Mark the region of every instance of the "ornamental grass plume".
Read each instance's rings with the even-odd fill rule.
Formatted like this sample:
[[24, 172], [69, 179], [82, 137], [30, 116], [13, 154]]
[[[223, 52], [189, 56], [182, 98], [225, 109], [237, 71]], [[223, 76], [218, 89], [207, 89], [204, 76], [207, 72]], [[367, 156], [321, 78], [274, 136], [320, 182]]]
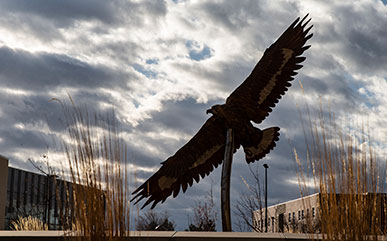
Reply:
[[48, 225], [46, 224], [41, 220], [39, 218], [30, 216], [24, 217], [19, 216], [17, 219], [11, 222], [11, 229], [17, 231], [37, 231], [48, 230]]
[[[295, 150], [295, 157], [298, 168], [298, 178], [302, 197], [308, 194], [310, 184], [307, 180], [313, 180], [315, 192], [319, 192], [318, 227], [314, 226], [311, 219], [307, 219], [308, 232], [321, 232], [321, 240], [377, 240], [379, 235], [384, 235], [386, 231], [386, 193], [379, 193], [384, 191], [384, 183], [380, 179], [385, 176], [376, 157], [373, 147], [370, 132], [365, 130], [364, 126], [359, 130], [349, 126], [339, 126], [333, 114], [328, 114], [328, 118], [324, 117], [322, 108], [319, 109], [317, 121], [313, 121], [309, 114], [307, 123], [301, 118], [306, 143], [307, 155], [307, 168], [302, 162]], [[305, 209], [311, 208], [304, 202]], [[310, 238], [315, 239], [316, 235]]]
[[129, 185], [127, 165], [127, 154], [125, 145], [121, 138], [115, 122], [113, 118], [95, 114], [92, 118], [86, 107], [77, 107], [70, 97], [71, 104], [67, 105], [60, 102], [64, 111], [68, 134], [63, 145], [67, 159], [67, 165], [70, 171], [70, 177], [72, 184], [68, 198], [65, 210], [67, 214], [63, 216], [62, 221], [71, 231], [66, 233], [66, 238], [70, 240], [124, 240], [129, 234], [130, 207], [129, 198]]

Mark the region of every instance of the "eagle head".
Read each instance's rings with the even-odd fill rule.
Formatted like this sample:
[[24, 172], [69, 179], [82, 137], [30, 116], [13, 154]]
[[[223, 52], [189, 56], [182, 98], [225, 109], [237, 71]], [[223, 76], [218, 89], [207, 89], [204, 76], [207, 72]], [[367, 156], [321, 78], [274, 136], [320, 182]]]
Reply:
[[223, 110], [222, 106], [224, 105], [215, 105], [213, 106], [205, 112], [207, 113], [205, 114], [209, 114], [210, 113], [217, 116], [222, 116], [223, 114]]

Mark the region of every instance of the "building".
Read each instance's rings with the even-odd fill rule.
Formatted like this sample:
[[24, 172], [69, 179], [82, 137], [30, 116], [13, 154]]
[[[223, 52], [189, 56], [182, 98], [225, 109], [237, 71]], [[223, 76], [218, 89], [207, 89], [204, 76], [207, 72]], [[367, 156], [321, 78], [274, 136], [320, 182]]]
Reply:
[[6, 210], [7, 192], [8, 169], [8, 159], [5, 157], [0, 155], [0, 230], [5, 228], [4, 227], [5, 215]]
[[10, 229], [11, 221], [16, 219], [20, 216], [32, 216], [44, 221], [51, 230], [62, 229], [63, 217], [66, 217], [67, 221], [72, 220], [71, 201], [72, 186], [70, 182], [64, 181], [59, 179], [53, 175], [44, 175], [31, 172], [11, 167], [8, 167], [8, 159], [0, 155], [0, 229]]
[[[310, 219], [313, 221], [317, 222], [318, 211], [319, 205], [319, 194], [317, 193], [306, 197], [293, 200], [282, 203], [268, 207], [268, 220], [267, 218], [268, 226], [268, 232], [297, 232], [297, 229], [301, 228], [302, 224], [305, 223], [306, 218]], [[265, 231], [265, 209], [263, 208], [262, 210], [258, 210], [254, 211], [253, 216], [253, 225], [263, 232]]]
[[[323, 201], [321, 193], [316, 193], [305, 197], [292, 200], [268, 207], [267, 212], [268, 232], [314, 233], [321, 233], [320, 216], [320, 209], [322, 201]], [[385, 210], [386, 194], [382, 193], [365, 193], [365, 194], [353, 196], [356, 198], [361, 197], [363, 201], [370, 204], [366, 207], [375, 207], [372, 202], [376, 201], [376, 220], [378, 220], [381, 230], [385, 230], [386, 221], [385, 220]], [[257, 228], [254, 230], [259, 230], [265, 233], [265, 208], [253, 212], [253, 225]], [[339, 204], [341, 200], [348, 197], [349, 194], [336, 194], [334, 199]]]

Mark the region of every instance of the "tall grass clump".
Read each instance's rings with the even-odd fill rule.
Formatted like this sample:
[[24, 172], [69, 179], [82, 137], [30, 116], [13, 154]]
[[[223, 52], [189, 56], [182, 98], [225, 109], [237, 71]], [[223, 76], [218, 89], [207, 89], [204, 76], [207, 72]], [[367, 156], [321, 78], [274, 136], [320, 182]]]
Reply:
[[[378, 235], [385, 234], [386, 223], [386, 195], [381, 193], [384, 189], [384, 182], [380, 179], [385, 177], [372, 145], [370, 130], [365, 130], [364, 125], [360, 128], [349, 126], [340, 126], [332, 114], [326, 114], [320, 109], [318, 116], [314, 121], [309, 114], [309, 120], [305, 121], [301, 118], [304, 131], [307, 153], [307, 169], [295, 151], [298, 170], [300, 189], [303, 196], [308, 192], [309, 180], [313, 180], [315, 192], [319, 192], [318, 225], [317, 229], [322, 235], [322, 240], [377, 240]], [[308, 219], [309, 230], [315, 232], [317, 227], [311, 228], [311, 219]]]
[[19, 216], [18, 219], [11, 222], [11, 229], [18, 231], [39, 231], [48, 230], [48, 225], [46, 224], [41, 220], [35, 217], [30, 216], [24, 217]]
[[68, 232], [67, 238], [71, 240], [123, 240], [129, 232], [129, 216], [130, 212], [128, 175], [126, 154], [126, 148], [120, 136], [117, 126], [112, 117], [94, 114], [92, 117], [86, 107], [77, 107], [72, 100], [71, 104], [67, 105], [62, 103], [68, 132], [63, 145], [67, 160], [67, 165], [69, 169], [69, 178], [73, 184], [67, 196], [68, 197], [67, 208], [63, 208], [67, 213], [63, 215], [63, 223], [74, 232]]

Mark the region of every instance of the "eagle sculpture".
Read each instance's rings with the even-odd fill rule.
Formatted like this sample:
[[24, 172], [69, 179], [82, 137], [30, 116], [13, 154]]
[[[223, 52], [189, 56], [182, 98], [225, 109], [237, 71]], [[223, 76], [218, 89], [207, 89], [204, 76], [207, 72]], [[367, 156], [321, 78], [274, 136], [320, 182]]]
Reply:
[[307, 19], [307, 14], [301, 21], [298, 17], [285, 31], [274, 44], [267, 49], [261, 59], [247, 78], [227, 99], [225, 104], [212, 106], [207, 112], [212, 114], [195, 136], [172, 156], [162, 163], [161, 168], [144, 183], [135, 190], [133, 200], [137, 203], [144, 198], [148, 198], [142, 207], [143, 208], [152, 202], [152, 209], [160, 202], [164, 202], [170, 195], [177, 196], [180, 190], [184, 192], [192, 185], [194, 180], [198, 182], [222, 163], [224, 155], [227, 129], [231, 128], [234, 133], [234, 153], [242, 144], [247, 164], [261, 159], [275, 147], [275, 142], [279, 140], [279, 127], [273, 127], [261, 130], [253, 126], [251, 121], [259, 124], [266, 118], [290, 86], [293, 79], [305, 58], [300, 55], [311, 46], [305, 45], [307, 40], [311, 38], [313, 34], [307, 34], [313, 25], [305, 29], [311, 19]]

